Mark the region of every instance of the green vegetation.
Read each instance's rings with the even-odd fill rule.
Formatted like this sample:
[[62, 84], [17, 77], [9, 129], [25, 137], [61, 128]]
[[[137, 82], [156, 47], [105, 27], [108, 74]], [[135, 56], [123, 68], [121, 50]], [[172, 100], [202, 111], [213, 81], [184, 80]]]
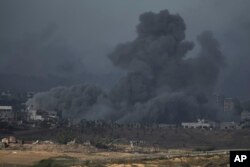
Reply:
[[107, 149], [111, 150], [115, 148], [114, 147], [112, 143], [112, 140], [111, 139], [107, 139], [103, 138], [104, 139], [98, 138], [94, 139], [93, 139], [90, 141], [91, 145], [92, 145], [99, 149]]
[[33, 167], [68, 167], [72, 165], [76, 165], [79, 164], [84, 166], [93, 167], [105, 167], [105, 162], [101, 161], [89, 161], [91, 160], [81, 161], [80, 160], [70, 157], [54, 157], [56, 158], [51, 158], [39, 161], [37, 164], [33, 165]]
[[61, 163], [56, 161], [52, 159], [45, 159], [47, 160], [42, 160], [37, 164], [32, 167], [67, 167]]
[[59, 157], [51, 158], [39, 161], [37, 164], [33, 165], [33, 167], [67, 167], [71, 165], [74, 165], [76, 163], [77, 159], [72, 157], [63, 156]]
[[193, 151], [203, 151], [201, 152], [208, 151], [212, 151], [216, 149], [213, 147], [196, 147], [198, 148], [194, 148]]
[[0, 167], [29, 167], [31, 166], [24, 165], [10, 164], [1, 164], [0, 162]]
[[73, 140], [75, 136], [72, 131], [71, 131], [67, 129], [60, 129], [56, 136], [56, 142], [60, 143], [61, 144], [68, 144], [66, 143]]

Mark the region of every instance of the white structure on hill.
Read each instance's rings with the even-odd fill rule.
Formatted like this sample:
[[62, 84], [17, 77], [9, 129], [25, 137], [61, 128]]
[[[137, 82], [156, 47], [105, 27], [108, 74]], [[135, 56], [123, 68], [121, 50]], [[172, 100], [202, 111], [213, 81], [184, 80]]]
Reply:
[[215, 127], [215, 123], [213, 122], [208, 122], [203, 119], [198, 119], [198, 121], [196, 122], [185, 122], [181, 123], [182, 127], [185, 128], [203, 128], [201, 129], [206, 128], [213, 128]]

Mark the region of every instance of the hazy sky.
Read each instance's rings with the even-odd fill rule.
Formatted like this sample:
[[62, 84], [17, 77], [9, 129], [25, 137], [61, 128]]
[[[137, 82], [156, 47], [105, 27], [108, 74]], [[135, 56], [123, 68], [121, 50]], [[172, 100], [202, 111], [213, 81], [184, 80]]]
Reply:
[[[172, 13], [179, 13], [185, 20], [187, 27], [186, 35], [188, 40], [195, 40], [197, 35], [204, 30], [211, 30], [222, 44], [223, 52], [228, 58], [228, 63], [230, 67], [228, 71], [233, 70], [237, 75], [242, 74], [236, 81], [232, 81], [232, 77], [228, 74], [224, 77], [227, 82], [235, 82], [234, 84], [226, 86], [232, 93], [232, 95], [237, 95], [237, 90], [231, 90], [243, 83], [249, 86], [250, 79], [248, 78], [250, 73], [247, 63], [250, 63], [249, 49], [250, 25], [250, 16], [249, 11], [250, 1], [246, 0], [150, 0], [107, 0], [103, 1], [99, 0], [24, 0], [0, 0], [0, 36], [1, 40], [7, 39], [14, 41], [24, 38], [25, 34], [30, 33], [40, 33], [49, 25], [56, 25], [55, 35], [60, 41], [64, 41], [78, 56], [83, 61], [84, 67], [93, 73], [108, 73], [114, 70], [110, 62], [105, 56], [112, 51], [117, 44], [131, 40], [136, 37], [135, 28], [138, 22], [138, 18], [141, 13], [148, 11], [152, 11], [157, 12], [163, 9], [167, 9]], [[249, 90], [241, 91], [250, 93], [250, 87]], [[239, 66], [243, 68], [237, 71], [235, 68], [239, 69]]]

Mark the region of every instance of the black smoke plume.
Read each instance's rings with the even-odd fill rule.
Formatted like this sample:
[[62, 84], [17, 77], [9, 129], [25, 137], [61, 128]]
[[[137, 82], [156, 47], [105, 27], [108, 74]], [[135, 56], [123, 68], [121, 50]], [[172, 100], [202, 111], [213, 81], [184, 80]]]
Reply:
[[[29, 101], [41, 107], [47, 106], [40, 99], [49, 99], [57, 95], [58, 100], [53, 102], [48, 106], [43, 109], [55, 109], [64, 110], [64, 117], [74, 117], [78, 119], [80, 114], [83, 118], [88, 119], [90, 114], [92, 119], [110, 119], [120, 122], [137, 122], [160, 123], [178, 123], [182, 121], [190, 121], [199, 118], [216, 119], [217, 106], [213, 102], [212, 97], [213, 89], [215, 88], [220, 71], [224, 64], [224, 57], [221, 52], [219, 43], [213, 36], [211, 32], [204, 32], [196, 38], [201, 48], [199, 54], [192, 57], [187, 57], [187, 52], [193, 49], [195, 43], [185, 40], [185, 33], [186, 27], [183, 19], [178, 15], [170, 14], [167, 9], [157, 13], [150, 12], [140, 15], [140, 22], [137, 28], [137, 36], [135, 40], [118, 45], [109, 57], [114, 65], [121, 68], [128, 73], [104, 96], [100, 88], [94, 87], [98, 93], [94, 93], [94, 98], [89, 105], [81, 105], [89, 102], [87, 99], [77, 97], [90, 96], [82, 91], [73, 91], [75, 88], [64, 88], [71, 96], [65, 95], [63, 90], [58, 89], [54, 89], [48, 92], [37, 95]], [[98, 101], [100, 94], [105, 103]], [[77, 103], [71, 103], [76, 99]], [[70, 102], [71, 107], [67, 108]], [[60, 103], [60, 107], [56, 106]], [[93, 112], [91, 108], [95, 108]], [[69, 99], [64, 97], [70, 97]]]

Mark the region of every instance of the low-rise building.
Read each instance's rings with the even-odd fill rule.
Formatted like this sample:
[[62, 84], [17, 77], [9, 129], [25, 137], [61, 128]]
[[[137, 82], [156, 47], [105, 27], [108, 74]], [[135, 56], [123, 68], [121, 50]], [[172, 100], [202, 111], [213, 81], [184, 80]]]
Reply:
[[220, 129], [224, 130], [231, 129], [240, 129], [241, 128], [238, 123], [234, 122], [221, 122], [220, 125]]
[[5, 121], [12, 121], [14, 118], [14, 113], [12, 107], [13, 106], [0, 106], [0, 120]]
[[250, 112], [246, 111], [242, 111], [244, 112], [241, 112], [241, 121], [250, 121]]
[[57, 112], [53, 111], [48, 111], [37, 109], [31, 106], [29, 106], [28, 108], [27, 106], [28, 119], [26, 119], [30, 122], [31, 122], [35, 123], [34, 126], [34, 127], [38, 125], [39, 126], [41, 125], [37, 124], [35, 122], [39, 123], [40, 122], [44, 122], [43, 126], [46, 126], [52, 128], [56, 127], [58, 122], [59, 118], [57, 114]]
[[158, 127], [162, 129], [175, 128], [176, 128], [176, 125], [174, 124], [159, 124]]
[[34, 121], [42, 121], [45, 119], [41, 116], [43, 115], [39, 115], [38, 110], [31, 108], [32, 109], [28, 109], [29, 120]]
[[214, 122], [210, 122], [206, 121], [203, 119], [198, 119], [198, 121], [196, 122], [185, 122], [181, 123], [182, 127], [185, 128], [199, 128], [203, 129], [204, 128], [209, 128], [207, 129], [213, 128], [215, 127], [215, 123]]

